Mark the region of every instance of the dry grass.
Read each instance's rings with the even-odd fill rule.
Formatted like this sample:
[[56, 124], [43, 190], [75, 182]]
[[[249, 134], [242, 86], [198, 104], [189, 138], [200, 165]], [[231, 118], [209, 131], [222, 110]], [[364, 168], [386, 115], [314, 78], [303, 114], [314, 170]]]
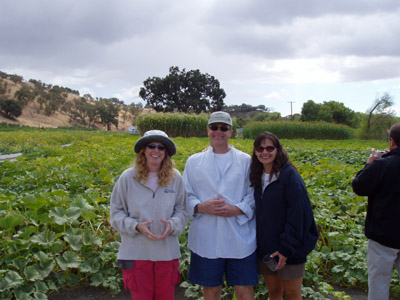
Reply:
[[[35, 100], [26, 106], [20, 116], [14, 120], [7, 119], [0, 114], [0, 123], [5, 123], [17, 125], [44, 128], [52, 128], [73, 126], [77, 126], [80, 124], [74, 123], [70, 123], [68, 115], [62, 112], [57, 112], [49, 116], [46, 115], [39, 110], [39, 105]], [[133, 117], [129, 112], [124, 119], [123, 114], [121, 110], [119, 117], [119, 124], [118, 129], [114, 126], [110, 129], [113, 131], [126, 131], [128, 127], [132, 126], [133, 121]], [[17, 91], [21, 88], [21, 84], [16, 84], [7, 79], [0, 80], [7, 83], [7, 91], [5, 95], [13, 100], [16, 91]], [[80, 98], [79, 96], [72, 94], [68, 94], [67, 101], [71, 101], [75, 98]], [[106, 130], [106, 127], [98, 124], [98, 129]], [[31, 85], [31, 83], [22, 83], [24, 84]]]

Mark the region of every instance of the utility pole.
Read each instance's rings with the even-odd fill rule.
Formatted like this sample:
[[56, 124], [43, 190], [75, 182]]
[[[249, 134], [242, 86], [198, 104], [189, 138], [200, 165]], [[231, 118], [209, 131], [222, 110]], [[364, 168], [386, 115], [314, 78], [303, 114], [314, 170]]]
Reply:
[[292, 104], [296, 102], [293, 101], [288, 101], [289, 104], [290, 102], [291, 108], [291, 120], [293, 120], [293, 115], [292, 108]]

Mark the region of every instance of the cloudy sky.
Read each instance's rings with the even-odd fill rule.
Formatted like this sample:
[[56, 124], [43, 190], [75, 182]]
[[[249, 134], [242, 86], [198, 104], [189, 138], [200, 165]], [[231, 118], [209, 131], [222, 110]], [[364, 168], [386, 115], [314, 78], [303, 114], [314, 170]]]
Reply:
[[400, 0], [330, 0], [257, 0], [78, 0], [2, 0], [0, 12], [0, 71], [23, 76], [25, 80], [34, 79], [79, 90], [82, 95], [88, 93], [95, 97], [116, 97], [127, 103], [144, 103], [138, 96], [138, 91], [148, 77], [165, 77], [172, 65], [187, 70], [198, 69], [217, 78], [227, 95], [224, 101], [228, 105], [249, 104], [255, 106], [262, 104], [284, 115], [300, 112], [304, 102], [311, 99], [318, 103], [335, 100], [356, 111], [365, 112], [377, 98], [387, 91], [396, 101], [395, 109], [400, 117]]

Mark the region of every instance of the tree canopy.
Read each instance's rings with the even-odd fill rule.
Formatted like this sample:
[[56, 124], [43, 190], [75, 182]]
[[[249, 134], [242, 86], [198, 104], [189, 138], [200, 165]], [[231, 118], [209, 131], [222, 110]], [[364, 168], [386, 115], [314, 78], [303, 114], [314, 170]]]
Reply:
[[313, 100], [309, 100], [304, 103], [301, 112], [301, 120], [307, 122], [318, 121], [322, 121], [332, 123], [342, 124], [347, 125], [351, 127], [356, 127], [359, 123], [357, 113], [350, 109], [345, 107], [343, 103], [335, 101], [326, 101], [322, 104], [316, 104]]
[[0, 97], [0, 111], [4, 114], [6, 118], [12, 119], [15, 117], [19, 117], [22, 113], [22, 107], [20, 103], [16, 101], [9, 99], [5, 97]]
[[169, 112], [178, 111], [188, 113], [200, 113], [203, 111], [212, 111], [221, 110], [224, 106], [223, 100], [226, 95], [224, 91], [220, 86], [219, 82], [215, 77], [208, 74], [204, 74], [197, 70], [186, 71], [184, 68], [181, 72], [178, 67], [174, 66], [169, 68], [169, 73], [165, 78], [155, 77], [149, 78], [144, 81], [144, 87], [140, 88], [139, 96], [148, 103], [146, 104], [159, 112]]
[[361, 128], [360, 137], [370, 139], [372, 138], [379, 139], [387, 136], [387, 132], [390, 127], [395, 121], [394, 113], [391, 109], [395, 102], [392, 96], [385, 92], [381, 97], [375, 99], [371, 106], [367, 111], [361, 123]]

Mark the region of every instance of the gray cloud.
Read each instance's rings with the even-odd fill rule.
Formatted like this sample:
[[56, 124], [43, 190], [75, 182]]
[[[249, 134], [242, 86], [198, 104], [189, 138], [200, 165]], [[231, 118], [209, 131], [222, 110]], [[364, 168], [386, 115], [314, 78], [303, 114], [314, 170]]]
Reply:
[[[396, 0], [327, 1], [313, 0], [298, 1], [286, 0], [279, 1], [219, 0], [192, 1], [178, 0], [118, 0], [114, 1], [102, 0], [36, 0], [4, 0], [0, 12], [0, 70], [8, 72], [20, 72], [26, 79], [33, 78], [88, 90], [113, 90], [116, 95], [133, 95], [146, 78], [154, 76], [165, 76], [170, 66], [191, 69], [199, 69], [214, 76], [227, 86], [239, 86], [244, 89], [235, 93], [259, 99], [259, 95], [274, 95], [278, 92], [270, 89], [272, 85], [281, 82], [297, 84], [299, 79], [309, 80], [347, 82], [399, 78], [400, 28], [400, 2]], [[269, 85], [268, 91], [254, 89]]]

